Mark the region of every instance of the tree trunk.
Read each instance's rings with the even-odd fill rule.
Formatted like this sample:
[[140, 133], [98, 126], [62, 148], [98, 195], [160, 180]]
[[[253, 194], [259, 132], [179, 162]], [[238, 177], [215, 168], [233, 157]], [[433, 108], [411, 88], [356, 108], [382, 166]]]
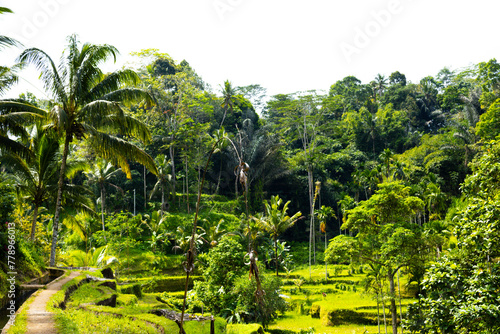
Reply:
[[309, 277], [311, 280], [311, 265], [312, 243], [314, 228], [314, 205], [313, 201], [314, 201], [313, 178], [312, 171], [310, 167], [308, 167], [308, 189], [309, 193], [310, 211], [310, 225], [309, 246], [309, 271], [310, 277]]
[[102, 184], [100, 184], [101, 192], [101, 217], [103, 233], [105, 230], [105, 194], [104, 185]]
[[147, 191], [146, 174], [146, 168], [144, 165], [143, 170], [144, 188], [144, 210], [147, 211]]
[[[327, 262], [325, 259], [325, 278], [327, 281], [328, 277], [328, 273]], [[325, 252], [327, 248], [327, 238], [326, 227], [325, 229]]]
[[377, 290], [376, 294], [377, 308], [377, 317], [378, 333], [380, 334], [380, 308], [379, 297], [379, 293]]
[[392, 319], [392, 326], [393, 334], [397, 334], [397, 310], [395, 296], [395, 286], [394, 277], [395, 273], [389, 268], [388, 279], [389, 279], [390, 297], [390, 308]]
[[228, 107], [227, 109], [227, 105], [226, 103], [224, 110], [223, 119], [222, 117], [221, 123], [219, 127], [220, 128], [222, 128], [224, 122], [226, 117], [227, 111]]
[[275, 259], [276, 263], [275, 261], [276, 267], [276, 276], [279, 276], [279, 272], [278, 270], [279, 265], [278, 258], [277, 241], [277, 237], [274, 241], [275, 251]]
[[51, 248], [50, 259], [50, 266], [53, 267], [55, 266], [56, 249], [58, 237], [59, 227], [60, 214], [62, 206], [62, 196], [64, 184], [64, 180], [67, 161], [67, 159], [69, 152], [69, 146], [71, 138], [70, 135], [66, 135], [63, 152], [62, 158], [59, 178], [58, 183], [58, 189], [56, 202], [56, 206], [53, 224], [53, 231]]
[[171, 162], [172, 170], [172, 199], [171, 203], [175, 204], [176, 190], [176, 179], [175, 168], [174, 151], [173, 144], [171, 144], [171, 145], [169, 148], [169, 153]]
[[215, 194], [218, 194], [219, 190], [221, 177], [222, 169], [222, 161], [221, 161], [219, 173], [216, 187], [215, 192]]
[[[403, 319], [402, 312], [401, 295], [400, 283], [399, 276], [399, 270], [398, 268], [397, 274], [398, 292], [399, 300], [399, 304], [400, 320], [402, 324]], [[403, 332], [403, 327], [401, 326], [402, 334]]]
[[165, 202], [165, 196], [164, 185], [162, 182], [161, 189], [162, 189], [161, 191], [162, 195], [161, 200], [161, 218], [163, 218]]
[[385, 303], [384, 296], [382, 288], [382, 287], [380, 284], [381, 294], [382, 303], [383, 313], [384, 325], [385, 329], [385, 333], [387, 334], [387, 321], [386, 316]]
[[30, 240], [33, 242], [35, 239], [36, 226], [37, 222], [38, 211], [39, 207], [38, 204], [34, 204], [34, 209], [32, 223], [30, 236]]
[[185, 162], [186, 184], [186, 189], [187, 207], [187, 211], [188, 215], [190, 213], [189, 198], [189, 187], [188, 170], [188, 159], [186, 154]]

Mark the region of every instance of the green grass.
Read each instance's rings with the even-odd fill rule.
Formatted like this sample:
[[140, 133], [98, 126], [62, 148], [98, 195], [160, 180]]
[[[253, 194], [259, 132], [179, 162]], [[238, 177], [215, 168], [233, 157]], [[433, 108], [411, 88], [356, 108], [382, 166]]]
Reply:
[[101, 282], [94, 282], [92, 283], [84, 284], [77, 289], [71, 296], [67, 307], [77, 307], [82, 304], [95, 303], [110, 297], [115, 291], [108, 287], [98, 286]]
[[[178, 333], [178, 327], [175, 322], [164, 317], [160, 317], [149, 313], [153, 308], [164, 308], [165, 305], [155, 300], [159, 293], [144, 293], [139, 300], [134, 294], [118, 294], [117, 301], [118, 307], [95, 306], [90, 304], [108, 297], [117, 292], [107, 287], [99, 286], [100, 282], [93, 282], [82, 285], [72, 293], [66, 309], [62, 310], [57, 307], [64, 299], [65, 291], [85, 278], [85, 274], [80, 276], [65, 284], [62, 289], [55, 294], [49, 302], [50, 310], [55, 313], [56, 325], [60, 333], [140, 333], [157, 333], [157, 328], [163, 328], [165, 333]], [[186, 334], [210, 334], [210, 321], [191, 321], [185, 324]], [[216, 333], [224, 333], [226, 325], [225, 320], [216, 317]]]
[[295, 332], [300, 332], [300, 330], [306, 330], [313, 327], [315, 333], [341, 334], [358, 334], [365, 333], [365, 329], [370, 333], [378, 333], [378, 327], [376, 326], [348, 325], [336, 326], [334, 327], [322, 325], [321, 319], [312, 318], [308, 315], [300, 315], [287, 312], [287, 314], [275, 323], [269, 325], [268, 331], [272, 334], [272, 330], [287, 330]]
[[257, 324], [231, 324], [227, 325], [227, 334], [258, 334], [260, 330], [261, 331], [263, 330], [261, 325]]
[[67, 334], [108, 333], [118, 334], [143, 333], [157, 333], [156, 328], [142, 321], [138, 321], [134, 319], [123, 317], [118, 317], [106, 314], [95, 314], [95, 313], [77, 309], [68, 309], [63, 312], [58, 313], [56, 316], [56, 321], [59, 332]]
[[[309, 268], [305, 266], [291, 273], [291, 278], [284, 278], [285, 285], [281, 287], [281, 292], [289, 297], [290, 310], [268, 327], [268, 332], [272, 334], [293, 333], [306, 333], [313, 328], [315, 333], [341, 334], [346, 333], [352, 334], [361, 333], [378, 333], [377, 320], [377, 302], [373, 296], [364, 292], [362, 282], [366, 274], [355, 274], [349, 275], [346, 268], [340, 274], [337, 269], [337, 276], [333, 276], [333, 268], [329, 271], [330, 277], [325, 281], [324, 266], [312, 266], [311, 271], [311, 281], [309, 277]], [[327, 326], [329, 313], [333, 315], [334, 322], [339, 316], [345, 324], [334, 326]], [[407, 305], [415, 300], [403, 297], [402, 302], [403, 315], [406, 311]], [[402, 297], [409, 295], [403, 288], [407, 281], [405, 277], [401, 277]], [[299, 290], [294, 281], [300, 276], [304, 281]], [[316, 310], [318, 318], [312, 318], [309, 314], [311, 308]], [[388, 301], [386, 301], [386, 317], [390, 318]], [[382, 306], [380, 306], [380, 310], [382, 331], [384, 331], [383, 325]], [[399, 317], [399, 302], [397, 302], [398, 315]], [[338, 309], [340, 312], [330, 313]]]

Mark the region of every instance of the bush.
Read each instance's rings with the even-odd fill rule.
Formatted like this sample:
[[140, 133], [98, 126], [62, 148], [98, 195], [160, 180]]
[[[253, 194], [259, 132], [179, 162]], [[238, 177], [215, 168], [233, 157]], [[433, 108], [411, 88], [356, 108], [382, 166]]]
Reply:
[[284, 313], [287, 308], [287, 304], [284, 299], [279, 296], [280, 281], [278, 277], [262, 275], [260, 277], [261, 287], [264, 292], [261, 303], [256, 303], [256, 298], [255, 293], [257, 289], [256, 279], [253, 275], [250, 281], [245, 273], [235, 282], [235, 286], [232, 292], [237, 298], [236, 310], [245, 315], [244, 320], [247, 322], [261, 322], [265, 329], [270, 320], [276, 318], [279, 312]]
[[232, 324], [227, 326], [227, 334], [264, 334], [264, 331], [261, 325], [257, 324]]
[[131, 306], [137, 304], [138, 300], [137, 296], [136, 296], [133, 294], [119, 294], [117, 298], [117, 305], [122, 306]]
[[321, 309], [320, 305], [316, 304], [313, 304], [310, 309], [309, 313], [312, 318], [320, 318], [320, 313]]
[[139, 284], [133, 284], [129, 285], [121, 286], [120, 289], [121, 293], [126, 294], [131, 294], [135, 295], [138, 299], [142, 298], [142, 292], [141, 285]]
[[[142, 285], [142, 290], [145, 292], [169, 292], [184, 291], [185, 289], [186, 277], [179, 276], [177, 277], [156, 277], [151, 280], [145, 281]], [[200, 277], [194, 276], [190, 276], [188, 285], [188, 289], [193, 288], [195, 279], [199, 281]]]
[[203, 274], [204, 281], [196, 281], [194, 285], [194, 290], [198, 299], [208, 307], [216, 314], [221, 314], [222, 310], [233, 307], [236, 301], [237, 296], [230, 292], [234, 285], [234, 281], [245, 272], [245, 267], [244, 258], [245, 252], [242, 245], [229, 236], [225, 236], [220, 241], [217, 246], [211, 249], [206, 257], [207, 267]]

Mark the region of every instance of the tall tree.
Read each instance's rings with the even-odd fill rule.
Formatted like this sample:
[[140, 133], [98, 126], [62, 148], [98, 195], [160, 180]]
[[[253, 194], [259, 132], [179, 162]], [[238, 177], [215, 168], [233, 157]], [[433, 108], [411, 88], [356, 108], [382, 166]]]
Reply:
[[106, 186], [108, 185], [113, 187], [123, 192], [121, 188], [111, 182], [113, 177], [117, 174], [121, 172], [121, 170], [117, 169], [109, 162], [101, 158], [98, 158], [89, 169], [89, 170], [85, 173], [90, 183], [94, 183], [98, 185], [100, 194], [101, 216], [102, 230], [105, 231], [105, 223], [106, 201]]
[[32, 48], [24, 50], [18, 59], [22, 62], [35, 65], [46, 90], [53, 98], [54, 105], [49, 113], [55, 128], [64, 141], [53, 226], [53, 231], [50, 261], [51, 266], [55, 265], [56, 248], [58, 237], [62, 198], [64, 187], [64, 179], [70, 143], [75, 139], [79, 140], [86, 138], [90, 147], [100, 156], [120, 166], [130, 179], [131, 173], [127, 159], [131, 159], [143, 164], [154, 173], [157, 173], [153, 159], [135, 145], [126, 141], [123, 137], [135, 137], [145, 141], [150, 139], [149, 131], [144, 124], [128, 115], [123, 106], [131, 103], [144, 101], [151, 102], [150, 96], [142, 90], [128, 87], [138, 84], [140, 78], [133, 70], [124, 69], [105, 75], [99, 67], [105, 61], [111, 58], [116, 61], [117, 49], [110, 45], [97, 45], [86, 43], [81, 46], [76, 35], [70, 35], [68, 39], [68, 44], [59, 65], [56, 65], [49, 55], [40, 49]]
[[222, 107], [224, 108], [224, 112], [220, 125], [220, 127], [222, 127], [224, 123], [228, 110], [232, 112], [235, 106], [236, 102], [235, 97], [236, 99], [236, 92], [231, 83], [227, 79], [224, 83], [224, 85], [221, 90], [223, 97], [222, 95], [223, 100]]
[[155, 159], [157, 165], [158, 173], [157, 177], [157, 181], [150, 195], [151, 197], [161, 188], [161, 209], [160, 211], [162, 219], [163, 217], [163, 213], [166, 208], [165, 193], [165, 187], [170, 186], [170, 182], [172, 181], [172, 176], [169, 172], [171, 168], [171, 164], [169, 159], [164, 155], [160, 153]]
[[31, 152], [30, 158], [26, 159], [15, 153], [5, 154], [2, 160], [6, 165], [11, 167], [16, 183], [17, 188], [20, 193], [33, 207], [33, 213], [30, 237], [31, 241], [34, 241], [39, 210], [43, 203], [51, 197], [56, 191], [58, 166], [59, 144], [56, 136], [49, 131], [43, 130], [41, 126], [35, 126], [32, 130], [32, 134], [30, 138], [30, 143], [28, 146]]
[[283, 201], [277, 194], [276, 196], [272, 196], [270, 201], [265, 203], [266, 216], [262, 219], [260, 221], [264, 229], [270, 233], [273, 239], [275, 251], [276, 269], [276, 275], [279, 276], [278, 248], [277, 242], [278, 236], [293, 225], [302, 215], [300, 211], [291, 216], [288, 216], [288, 207], [291, 202], [287, 201], [281, 208]]
[[375, 79], [376, 84], [375, 89], [378, 96], [382, 96], [387, 86], [387, 78], [384, 76], [378, 73]]
[[392, 319], [393, 334], [397, 334], [397, 316], [395, 282], [394, 278], [401, 267], [408, 266], [417, 258], [421, 257], [426, 248], [421, 237], [421, 231], [418, 225], [406, 221], [425, 205], [419, 198], [410, 196], [408, 187], [404, 187], [400, 182], [387, 182], [379, 185], [379, 190], [367, 200], [362, 202], [355, 208], [349, 211], [347, 220], [343, 227], [348, 228], [357, 233], [354, 245], [358, 257], [363, 261], [384, 267], [389, 284], [389, 296]]

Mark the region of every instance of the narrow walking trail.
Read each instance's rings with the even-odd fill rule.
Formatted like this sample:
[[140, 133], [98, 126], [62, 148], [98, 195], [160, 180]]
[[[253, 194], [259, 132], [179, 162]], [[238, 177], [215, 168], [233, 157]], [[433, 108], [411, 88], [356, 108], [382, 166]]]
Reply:
[[38, 291], [35, 298], [29, 307], [27, 314], [27, 334], [58, 334], [55, 326], [55, 322], [53, 318], [53, 314], [47, 310], [47, 304], [50, 298], [61, 289], [63, 285], [80, 274], [80, 272], [75, 271], [63, 278], [59, 278], [48, 284], [44, 290]]

